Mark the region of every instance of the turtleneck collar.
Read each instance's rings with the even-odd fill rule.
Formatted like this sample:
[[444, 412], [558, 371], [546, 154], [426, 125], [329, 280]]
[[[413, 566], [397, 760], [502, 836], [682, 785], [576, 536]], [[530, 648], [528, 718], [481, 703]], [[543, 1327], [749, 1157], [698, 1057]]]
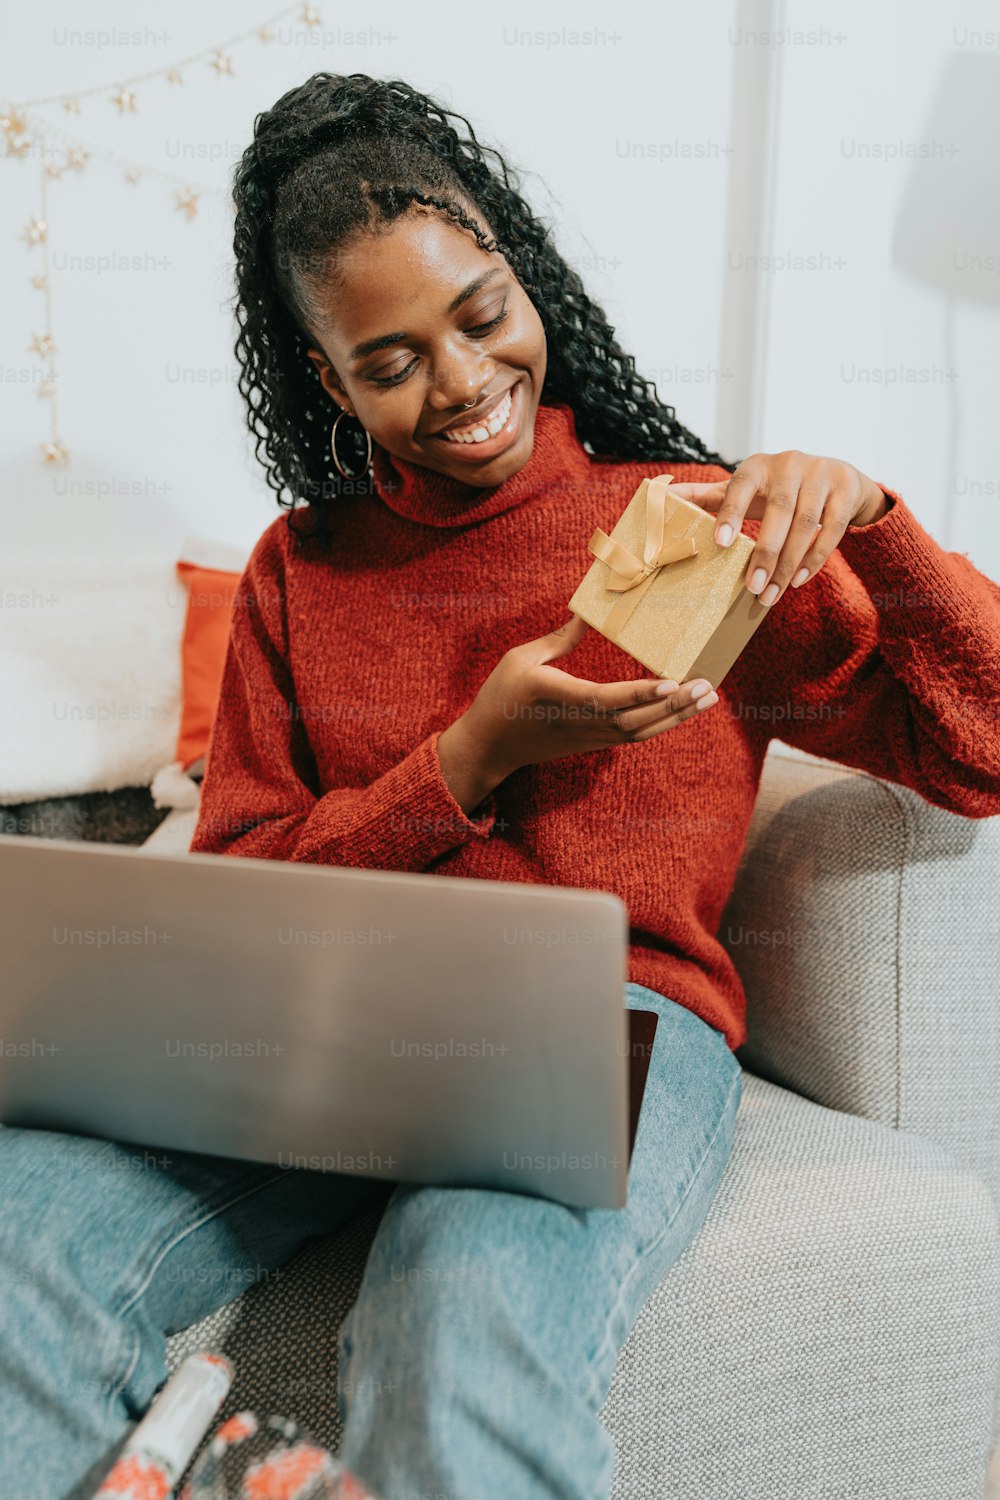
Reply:
[[539, 405], [536, 415], [533, 448], [528, 461], [511, 478], [492, 488], [481, 488], [391, 455], [376, 444], [373, 450], [373, 476], [380, 499], [399, 515], [416, 522], [439, 527], [462, 527], [514, 508], [547, 490], [554, 482], [586, 482], [591, 460], [577, 437], [574, 413], [569, 405], [560, 403], [553, 405]]

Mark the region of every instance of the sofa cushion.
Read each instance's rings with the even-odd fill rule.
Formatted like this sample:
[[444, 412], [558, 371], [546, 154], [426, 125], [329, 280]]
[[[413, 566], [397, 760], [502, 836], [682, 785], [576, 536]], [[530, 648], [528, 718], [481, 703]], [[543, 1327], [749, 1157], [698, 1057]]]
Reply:
[[182, 695], [180, 727], [174, 757], [186, 771], [204, 759], [217, 706], [228, 643], [233, 606], [246, 557], [236, 549], [189, 538], [176, 570], [187, 591], [187, 603], [181, 647]]

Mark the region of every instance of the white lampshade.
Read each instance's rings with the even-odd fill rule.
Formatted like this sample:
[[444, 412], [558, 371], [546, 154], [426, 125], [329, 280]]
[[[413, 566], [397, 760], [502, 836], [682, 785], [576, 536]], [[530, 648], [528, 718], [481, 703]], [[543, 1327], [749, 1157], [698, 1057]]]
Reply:
[[953, 55], [945, 68], [918, 141], [927, 154], [914, 160], [893, 232], [892, 263], [954, 300], [1000, 304], [1000, 58], [973, 52]]

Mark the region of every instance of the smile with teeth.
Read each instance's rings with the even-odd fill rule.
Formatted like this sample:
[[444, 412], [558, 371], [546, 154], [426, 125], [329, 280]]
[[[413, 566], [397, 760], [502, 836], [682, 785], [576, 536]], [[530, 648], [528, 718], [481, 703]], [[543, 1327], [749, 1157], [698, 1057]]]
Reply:
[[442, 433], [443, 438], [449, 442], [465, 444], [485, 442], [499, 433], [510, 417], [512, 406], [511, 390], [508, 390], [486, 419], [478, 421], [473, 425], [449, 429]]

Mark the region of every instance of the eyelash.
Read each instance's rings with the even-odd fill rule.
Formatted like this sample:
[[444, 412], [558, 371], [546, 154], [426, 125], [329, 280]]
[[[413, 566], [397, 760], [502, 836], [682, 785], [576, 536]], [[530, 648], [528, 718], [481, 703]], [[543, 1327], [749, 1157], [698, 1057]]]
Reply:
[[[486, 323], [465, 330], [468, 335], [477, 338], [484, 337], [504, 322], [507, 316], [507, 307], [506, 302], [496, 317]], [[389, 377], [369, 377], [372, 382], [381, 387], [390, 387], [398, 384], [407, 377], [416, 362], [414, 359], [403, 370]]]

